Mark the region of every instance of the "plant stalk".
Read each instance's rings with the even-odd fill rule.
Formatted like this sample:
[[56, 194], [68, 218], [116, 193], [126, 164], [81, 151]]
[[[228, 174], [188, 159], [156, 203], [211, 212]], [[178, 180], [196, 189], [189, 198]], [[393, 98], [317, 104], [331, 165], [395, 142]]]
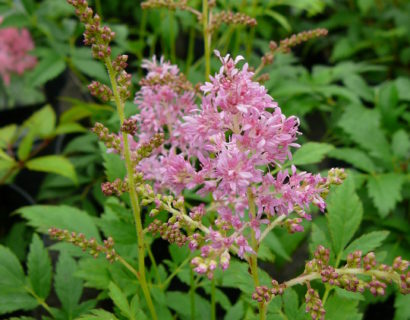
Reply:
[[[136, 192], [136, 187], [134, 181], [134, 171], [131, 158], [127, 133], [122, 133], [124, 148], [124, 156], [126, 164], [129, 189], [131, 204], [135, 222], [138, 242], [138, 258], [140, 282], [141, 287], [149, 309], [151, 314], [151, 319], [158, 320], [156, 313], [150, 294], [146, 279], [145, 264], [145, 249], [143, 228], [140, 214], [141, 212], [139, 204], [138, 196]], [[125, 119], [124, 108], [124, 104], [119, 94], [117, 83], [115, 76], [115, 72], [112, 67], [110, 56], [105, 59], [106, 68], [107, 67], [116, 105], [120, 120], [121, 126]]]
[[202, 3], [202, 16], [203, 30], [204, 44], [205, 66], [205, 79], [209, 81], [209, 76], [211, 72], [210, 67], [210, 44], [211, 40], [209, 26], [208, 20], [209, 14], [208, 0], [203, 0]]

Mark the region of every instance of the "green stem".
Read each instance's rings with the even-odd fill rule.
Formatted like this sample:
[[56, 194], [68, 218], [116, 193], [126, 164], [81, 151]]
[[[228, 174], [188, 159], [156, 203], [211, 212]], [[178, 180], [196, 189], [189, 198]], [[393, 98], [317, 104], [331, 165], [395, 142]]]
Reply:
[[[255, 253], [250, 255], [249, 260], [250, 269], [252, 274], [255, 289], [260, 285], [258, 274], [257, 257], [259, 244], [256, 238], [255, 231], [251, 227], [251, 246]], [[249, 187], [247, 191], [249, 211], [252, 218], [256, 218], [256, 210], [254, 196], [250, 187]], [[264, 301], [259, 303], [259, 314], [261, 320], [266, 320], [266, 305]]]
[[176, 62], [176, 54], [175, 43], [174, 24], [174, 15], [173, 11], [169, 11], [169, 16], [170, 40], [170, 50], [171, 62], [175, 64]]
[[[140, 213], [140, 209], [138, 197], [134, 180], [134, 171], [130, 151], [128, 137], [127, 133], [123, 132], [122, 134], [124, 147], [124, 156], [126, 164], [128, 181], [130, 200], [135, 222], [138, 242], [138, 256], [140, 283], [146, 301], [151, 314], [151, 318], [156, 320], [157, 316], [150, 294], [146, 279], [145, 268], [145, 252], [144, 235]], [[114, 70], [113, 69], [110, 57], [105, 58], [106, 67], [107, 67], [117, 109], [121, 125], [122, 125], [125, 119], [124, 108], [124, 104], [120, 96]]]
[[191, 256], [190, 256], [182, 262], [173, 272], [162, 284], [160, 287], [163, 289], [166, 289], [170, 283], [171, 281], [185, 265], [191, 260]]
[[215, 277], [213, 277], [211, 281], [211, 318], [212, 320], [216, 320], [216, 309], [215, 292], [215, 287], [216, 289], [215, 281]]
[[204, 44], [205, 66], [205, 79], [209, 81], [209, 76], [211, 72], [210, 67], [210, 44], [211, 40], [208, 21], [209, 11], [208, 4], [208, 0], [202, 0], [202, 16], [203, 30]]
[[[248, 40], [246, 44], [246, 52], [248, 60], [250, 59], [250, 56], [253, 45], [255, 33], [255, 27], [254, 27], [252, 28], [251, 28]], [[255, 12], [257, 8], [258, 0], [253, 0], [252, 5], [252, 17], [254, 17], [255, 19], [256, 13], [257, 12]]]
[[186, 63], [185, 74], [188, 76], [190, 68], [193, 62], [194, 56], [194, 52], [195, 34], [195, 28], [191, 28], [189, 34], [189, 40], [187, 56]]
[[25, 287], [26, 291], [32, 295], [36, 300], [49, 314], [55, 318], [53, 313], [51, 309], [47, 303], [46, 303], [44, 299], [40, 297], [29, 287]]
[[191, 320], [195, 320], [196, 309], [195, 304], [195, 291], [196, 287], [194, 279], [194, 273], [192, 268], [190, 268], [190, 290], [189, 295], [190, 293], [191, 315]]
[[101, 17], [102, 15], [102, 11], [101, 0], [95, 0], [95, 2], [96, 10], [99, 16]]
[[157, 264], [154, 256], [151, 250], [149, 245], [146, 245], [146, 249], [149, 257], [151, 261], [152, 265], [153, 268], [157, 278], [157, 282], [161, 287], [161, 278], [159, 273]]

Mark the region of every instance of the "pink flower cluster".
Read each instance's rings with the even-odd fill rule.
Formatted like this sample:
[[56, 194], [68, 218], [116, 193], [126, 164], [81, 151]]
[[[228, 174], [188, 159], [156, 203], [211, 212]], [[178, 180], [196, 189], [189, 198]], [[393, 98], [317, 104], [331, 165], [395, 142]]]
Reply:
[[[212, 193], [213, 201], [212, 210], [218, 214], [210, 233], [205, 236], [205, 244], [201, 248], [201, 256], [192, 260], [197, 272], [210, 274], [218, 264], [224, 269], [229, 265], [229, 248], [236, 246], [238, 255], [243, 258], [246, 253], [253, 253], [249, 241], [251, 229], [257, 238], [261, 237], [261, 224], [268, 224], [275, 216], [288, 215], [295, 211], [300, 217], [311, 219], [305, 211], [312, 203], [324, 211], [325, 203], [321, 195], [326, 187], [327, 180], [318, 175], [297, 171], [293, 165], [291, 172], [280, 170], [275, 177], [271, 172], [292, 157], [290, 147], [298, 147], [297, 141], [299, 121], [296, 117], [286, 117], [264, 87], [252, 80], [253, 74], [245, 63], [240, 70], [237, 65], [243, 58], [222, 57], [216, 52], [222, 63], [219, 72], [200, 88], [202, 92], [200, 107], [195, 105], [193, 91], [176, 90], [174, 83], [162, 80], [178, 78], [178, 68], [162, 61], [158, 64], [154, 61], [143, 64], [148, 70], [147, 85], [143, 85], [135, 100], [140, 112], [137, 117], [140, 129], [137, 140], [143, 142], [150, 139], [157, 132], [167, 133], [168, 139], [163, 147], [159, 148], [151, 157], [143, 160], [137, 169], [143, 173], [148, 180], [153, 180], [157, 188], [172, 190], [174, 194], [179, 194], [185, 189], [192, 189], [204, 196]], [[256, 208], [255, 215], [250, 214], [250, 196]], [[302, 226], [292, 226], [292, 231], [302, 231]]]
[[6, 85], [10, 85], [10, 79], [12, 72], [21, 75], [28, 69], [33, 69], [37, 62], [35, 57], [29, 55], [29, 51], [34, 50], [34, 44], [28, 30], [25, 29], [19, 30], [15, 28], [4, 28], [0, 30], [0, 75]]

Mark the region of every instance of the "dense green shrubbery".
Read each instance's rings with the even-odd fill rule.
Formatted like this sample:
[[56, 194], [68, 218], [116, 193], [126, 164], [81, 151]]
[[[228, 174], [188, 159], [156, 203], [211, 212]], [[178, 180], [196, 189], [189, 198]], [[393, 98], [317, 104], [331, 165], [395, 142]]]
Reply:
[[[268, 1], [227, 1], [217, 1], [214, 13], [224, 10], [243, 13], [259, 22], [255, 27], [222, 23], [213, 33], [210, 49], [218, 49], [222, 54], [241, 55], [258, 71], [269, 93], [278, 103], [285, 115], [295, 115], [301, 119], [301, 148], [282, 166], [289, 169], [292, 164], [312, 172], [326, 171], [333, 166], [346, 168], [348, 179], [342, 186], [331, 188], [326, 214], [314, 212], [312, 223], [303, 223], [304, 231], [291, 235], [281, 228], [272, 230], [258, 249], [260, 283], [269, 284], [272, 276], [283, 281], [302, 274], [305, 261], [312, 257], [321, 261], [314, 253], [319, 245], [329, 248], [329, 264], [340, 271], [349, 262], [348, 255], [358, 249], [364, 254], [375, 251], [378, 262], [391, 266], [398, 255], [409, 260], [410, 227], [409, 222], [410, 94], [409, 65], [410, 5], [404, 1]], [[10, 228], [1, 234], [0, 259], [0, 314], [13, 315], [17, 318], [96, 319], [138, 319], [151, 318], [140, 280], [135, 274], [138, 264], [136, 235], [129, 196], [105, 197], [101, 190], [101, 183], [127, 177], [127, 171], [119, 154], [107, 153], [107, 147], [85, 128], [99, 121], [112, 132], [119, 132], [121, 119], [111, 102], [98, 103], [89, 96], [86, 86], [92, 78], [108, 85], [110, 80], [102, 64], [92, 59], [89, 49], [81, 45], [83, 28], [74, 15], [71, 6], [62, 0], [0, 1], [1, 27], [28, 27], [36, 46], [37, 67], [20, 77], [13, 74], [10, 85], [0, 86], [0, 120], [8, 110], [35, 104], [46, 104], [29, 117], [24, 116], [0, 129], [0, 181], [2, 195], [17, 192], [30, 199], [22, 182], [34, 185], [37, 205], [25, 206], [18, 202], [5, 207], [1, 217]], [[159, 318], [210, 319], [216, 313], [219, 319], [254, 319], [259, 305], [252, 300], [256, 285], [245, 261], [232, 258], [229, 269], [216, 271], [212, 281], [196, 274], [189, 262], [194, 256], [187, 247], [170, 246], [146, 232], [147, 283]], [[221, 67], [217, 57], [203, 54], [203, 26], [194, 14], [185, 10], [161, 8], [143, 10], [133, 1], [96, 1], [93, 5], [117, 35], [111, 47], [113, 55], [128, 53], [134, 87], [138, 89], [145, 73], [140, 67], [143, 59], [157, 54], [178, 65], [192, 84], [204, 82], [208, 59], [212, 75]], [[328, 319], [360, 319], [370, 315], [376, 304], [382, 305], [384, 318], [407, 319], [410, 315], [408, 295], [402, 295], [391, 285], [384, 296], [361, 295], [331, 285], [312, 282], [312, 287], [319, 292]], [[87, 239], [94, 238], [104, 253], [112, 247], [103, 244], [102, 239], [112, 237], [122, 263], [111, 263], [102, 257], [95, 259], [72, 245], [62, 242], [52, 243], [45, 235], [50, 227], [84, 234]], [[305, 312], [304, 291], [294, 286], [271, 301], [267, 309], [268, 319], [299, 319], [310, 318]], [[288, 54], [269, 42], [288, 37], [293, 33], [316, 28], [329, 29], [329, 36], [303, 43]], [[184, 195], [187, 208], [209, 201], [186, 189]], [[23, 178], [29, 173], [25, 170], [48, 172], [40, 184]], [[147, 228], [154, 219], [147, 215], [154, 208], [148, 201], [143, 213], [143, 227]], [[136, 113], [135, 105], [127, 101], [125, 108], [125, 118]], [[64, 86], [67, 93], [56, 99], [55, 86]], [[192, 0], [189, 5], [201, 12], [203, 2]], [[50, 154], [49, 145], [62, 145], [61, 152]], [[97, 250], [83, 238], [76, 243]], [[262, 62], [261, 57], [273, 58], [272, 64]], [[17, 207], [20, 220], [10, 214]], [[166, 212], [160, 212], [159, 220], [166, 221]], [[60, 235], [61, 239], [75, 241], [68, 235]], [[70, 105], [61, 111], [61, 100]], [[387, 308], [394, 301], [395, 310]]]

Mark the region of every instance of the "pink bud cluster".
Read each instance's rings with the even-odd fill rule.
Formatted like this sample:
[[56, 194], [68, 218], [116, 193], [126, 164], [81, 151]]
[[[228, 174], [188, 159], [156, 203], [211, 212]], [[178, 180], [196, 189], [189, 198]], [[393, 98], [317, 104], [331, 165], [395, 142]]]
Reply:
[[4, 28], [0, 30], [0, 75], [6, 85], [10, 84], [11, 75], [14, 74], [22, 75], [27, 70], [34, 68], [37, 63], [37, 59], [29, 54], [30, 51], [34, 49], [34, 43], [27, 28], [20, 30], [16, 28]]
[[273, 298], [278, 295], [283, 295], [284, 292], [286, 288], [286, 284], [280, 284], [275, 280], [273, 279], [271, 283], [273, 287], [269, 288], [266, 286], [259, 286], [255, 288], [255, 292], [252, 295], [252, 299], [257, 301], [260, 302], [268, 302]]
[[92, 95], [100, 99], [105, 102], [109, 101], [112, 99], [113, 93], [112, 95], [112, 90], [106, 85], [99, 83], [101, 82], [93, 81], [88, 87], [89, 90]]
[[117, 134], [109, 133], [108, 127], [107, 129], [103, 124], [96, 122], [92, 130], [98, 137], [106, 146], [107, 148], [112, 149], [119, 153], [121, 153], [122, 149], [121, 145], [122, 143], [120, 137], [119, 138]]
[[345, 266], [341, 268], [335, 268], [329, 264], [330, 256], [330, 250], [320, 245], [314, 253], [314, 258], [306, 263], [304, 273], [300, 276], [280, 284], [275, 280], [272, 281], [272, 288], [268, 288], [264, 286], [257, 287], [254, 292], [252, 298], [260, 302], [269, 302], [276, 294], [283, 294], [283, 290], [291, 286], [302, 284], [306, 284], [308, 288], [306, 295], [306, 312], [310, 313], [312, 319], [324, 319], [325, 313], [322, 302], [316, 290], [310, 288], [310, 281], [317, 279], [332, 286], [337, 286], [349, 291], [362, 293], [367, 289], [375, 296], [384, 295], [388, 284], [395, 283], [399, 286], [401, 294], [410, 294], [410, 273], [408, 270], [410, 263], [400, 257], [395, 258], [392, 266], [377, 263], [374, 252], [371, 252], [362, 257], [362, 252], [358, 251], [351, 253], [347, 256], [347, 262]]
[[312, 319], [315, 320], [317, 319], [324, 320], [325, 318], [326, 311], [325, 310], [322, 302], [317, 291], [312, 288], [309, 288], [306, 293], [305, 297], [306, 305], [306, 312], [309, 313]]
[[110, 237], [104, 241], [103, 245], [98, 244], [95, 238], [86, 239], [85, 235], [81, 233], [77, 234], [76, 232], [69, 232], [69, 231], [56, 228], [50, 228], [48, 231], [51, 237], [60, 241], [65, 241], [73, 244], [76, 246], [80, 247], [83, 251], [87, 251], [96, 258], [103, 253], [108, 261], [113, 262], [117, 260], [118, 256], [114, 248], [114, 240]]
[[210, 27], [211, 31], [217, 30], [220, 26], [222, 23], [228, 24], [241, 25], [253, 27], [257, 25], [257, 20], [243, 13], [235, 13], [231, 11], [221, 11], [223, 12], [219, 12], [212, 16], [211, 24]]
[[111, 55], [111, 49], [109, 45], [115, 35], [108, 26], [101, 26], [101, 18], [96, 14], [94, 15], [93, 11], [88, 5], [87, 0], [67, 0], [67, 2], [76, 8], [76, 14], [85, 25], [84, 40], [84, 44], [91, 45], [94, 57], [98, 59], [103, 60]]

